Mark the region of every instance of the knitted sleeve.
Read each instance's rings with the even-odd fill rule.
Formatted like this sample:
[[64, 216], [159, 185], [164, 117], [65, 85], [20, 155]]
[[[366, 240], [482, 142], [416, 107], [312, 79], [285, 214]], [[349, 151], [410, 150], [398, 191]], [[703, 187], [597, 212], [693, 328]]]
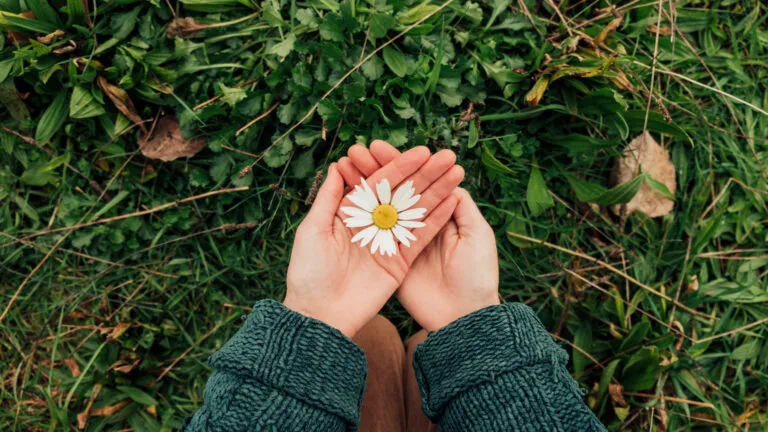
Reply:
[[285, 308], [282, 304], [267, 300], [257, 302], [241, 330], [208, 360], [214, 370], [205, 387], [203, 407], [187, 419], [181, 430], [186, 432], [219, 431], [235, 432], [240, 431], [357, 431], [367, 371], [364, 353], [357, 345], [334, 328]]
[[503, 431], [606, 431], [603, 426], [583, 402], [581, 391], [566, 369], [568, 355], [549, 335], [533, 311], [523, 304], [514, 303], [485, 308], [459, 319], [429, 336], [414, 352], [414, 366], [419, 383], [423, 410], [430, 419], [439, 425], [441, 432], [474, 431], [478, 432]]

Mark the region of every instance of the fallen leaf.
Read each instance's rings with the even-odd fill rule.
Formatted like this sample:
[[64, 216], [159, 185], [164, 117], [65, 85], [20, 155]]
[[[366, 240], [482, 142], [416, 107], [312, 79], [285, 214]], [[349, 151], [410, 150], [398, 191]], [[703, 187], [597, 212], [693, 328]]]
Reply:
[[71, 40], [70, 40], [67, 45], [57, 49], [53, 50], [53, 54], [60, 55], [69, 53], [74, 51], [77, 47], [77, 43]]
[[111, 365], [110, 369], [118, 372], [126, 374], [131, 372], [133, 368], [139, 364], [140, 359], [136, 359], [133, 363], [129, 363], [124, 360], [119, 360]]
[[95, 400], [100, 392], [102, 388], [102, 384], [95, 384], [92, 389], [92, 393], [89, 400], [85, 410], [77, 415], [78, 427], [81, 431], [86, 428], [91, 409]]
[[657, 32], [661, 35], [666, 36], [670, 36], [673, 32], [672, 28], [668, 27], [656, 27], [658, 26], [652, 24], [647, 27], [647, 30], [651, 33], [655, 35]]
[[[625, 183], [637, 177], [642, 169], [642, 173], [646, 173], [653, 179], [663, 184], [673, 195], [676, 189], [675, 169], [670, 157], [669, 152], [660, 146], [646, 130], [630, 142], [623, 158], [618, 159], [613, 173], [614, 183], [618, 185]], [[635, 211], [639, 211], [650, 217], [658, 217], [668, 214], [674, 208], [674, 200], [652, 189], [648, 184], [644, 183], [633, 198], [625, 205], [626, 210], [623, 214], [628, 215]], [[622, 205], [617, 205], [612, 207], [613, 212], [618, 215], [622, 215]]]
[[65, 32], [59, 29], [58, 29], [53, 32], [44, 36], [40, 36], [36, 39], [41, 43], [47, 45], [51, 43], [54, 39], [65, 35]]
[[183, 38], [192, 36], [196, 33], [208, 27], [208, 26], [201, 24], [193, 18], [188, 17], [184, 18], [179, 18], [177, 17], [169, 24], [166, 30], [166, 37], [169, 39], [174, 39], [175, 37], [179, 37]]
[[96, 409], [91, 410], [90, 415], [92, 417], [106, 417], [111, 416], [130, 404], [130, 400], [125, 400], [116, 404]]
[[623, 397], [624, 390], [622, 384], [615, 384], [611, 383], [609, 386], [609, 392], [613, 403], [622, 407], [629, 406]]
[[142, 135], [139, 141], [141, 152], [148, 158], [166, 161], [171, 161], [183, 157], [189, 157], [193, 156], [203, 149], [205, 145], [205, 139], [201, 138], [188, 139], [184, 138], [177, 118], [171, 115], [162, 118], [158, 122], [151, 135], [147, 134]]
[[607, 24], [601, 31], [595, 39], [594, 39], [596, 43], [603, 43], [608, 36], [616, 31], [623, 21], [623, 14], [616, 17]]
[[103, 77], [99, 75], [97, 82], [99, 86], [113, 103], [118, 110], [141, 129], [146, 135], [146, 129], [141, 118], [138, 114], [134, 105], [127, 92], [116, 86], [110, 83]]
[[71, 358], [64, 359], [64, 363], [71, 373], [75, 378], [79, 377], [81, 375], [81, 371], [75, 359]]
[[116, 340], [117, 339], [125, 333], [131, 326], [131, 325], [132, 324], [123, 322], [118, 324], [114, 327], [113, 327], [108, 336], [108, 339], [112, 340]]
[[537, 106], [539, 102], [542, 98], [550, 82], [551, 76], [547, 75], [542, 75], [536, 82], [529, 92], [526, 94], [525, 99], [526, 103], [532, 108]]

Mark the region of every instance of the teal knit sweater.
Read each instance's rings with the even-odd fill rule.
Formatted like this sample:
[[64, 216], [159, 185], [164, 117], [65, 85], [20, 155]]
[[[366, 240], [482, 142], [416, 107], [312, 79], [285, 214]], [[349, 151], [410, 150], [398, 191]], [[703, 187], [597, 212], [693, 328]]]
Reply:
[[[420, 387], [423, 411], [445, 432], [529, 431], [605, 431], [604, 427], [582, 401], [581, 391], [566, 370], [568, 355], [548, 334], [532, 310], [525, 305], [514, 303], [483, 309], [464, 317], [433, 333], [414, 351], [414, 366]], [[258, 302], [238, 333], [209, 360], [215, 371], [206, 385], [203, 408], [187, 419], [182, 430], [187, 432], [208, 431], [355, 431], [358, 427], [367, 371], [364, 353], [358, 346], [334, 328], [289, 310], [279, 303], [267, 300]]]

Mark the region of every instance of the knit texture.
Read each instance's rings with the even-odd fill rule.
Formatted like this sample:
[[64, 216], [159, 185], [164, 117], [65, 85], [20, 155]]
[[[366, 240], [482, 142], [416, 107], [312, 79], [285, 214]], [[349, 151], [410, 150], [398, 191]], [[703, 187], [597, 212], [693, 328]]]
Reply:
[[485, 308], [468, 315], [429, 335], [425, 342], [419, 345], [414, 352], [414, 366], [420, 386], [423, 412], [439, 425], [441, 432], [489, 431], [604, 431], [605, 429], [583, 402], [581, 391], [566, 369], [568, 355], [549, 335], [533, 311], [525, 305], [514, 303]]
[[206, 385], [203, 408], [187, 420], [182, 430], [189, 432], [206, 431], [355, 431], [358, 427], [367, 371], [365, 356], [360, 348], [336, 329], [290, 310], [277, 302], [267, 300], [256, 303], [244, 326], [208, 361], [215, 371]]

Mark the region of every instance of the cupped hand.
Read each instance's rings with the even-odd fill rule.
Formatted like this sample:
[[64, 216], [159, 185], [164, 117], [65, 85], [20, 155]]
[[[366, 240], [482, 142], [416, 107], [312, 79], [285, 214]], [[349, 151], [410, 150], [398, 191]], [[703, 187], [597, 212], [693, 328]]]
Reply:
[[[345, 179], [341, 173], [341, 166], [351, 166], [350, 160], [345, 158], [329, 167], [326, 179], [321, 187], [307, 216], [297, 229], [287, 276], [287, 291], [284, 303], [287, 308], [332, 325], [350, 338], [375, 316], [400, 285], [417, 256], [450, 219], [458, 200], [452, 193], [463, 178], [463, 170], [454, 168], [455, 159], [430, 157], [429, 149], [417, 147], [392, 158], [364, 176], [368, 185], [374, 188], [382, 179], [387, 179], [395, 191], [401, 183], [411, 180], [417, 193], [422, 195], [416, 207], [426, 208], [423, 228], [412, 230], [416, 238], [407, 248], [399, 243], [397, 253], [392, 256], [372, 254], [370, 248], [351, 243], [351, 239], [360, 230], [347, 228], [343, 221], [347, 216], [340, 211], [341, 206], [354, 206], [345, 195]], [[346, 179], [349, 186], [360, 183], [360, 177]]]
[[[458, 187], [452, 194], [458, 200], [451, 218], [412, 264], [397, 293], [398, 299], [417, 322], [427, 330], [436, 330], [463, 316], [487, 306], [499, 304], [498, 289], [498, 259], [494, 232], [467, 191]], [[383, 141], [374, 141], [368, 149], [360, 145], [351, 146], [348, 154], [351, 167], [340, 162], [339, 167], [345, 177], [361, 174], [365, 176], [373, 173], [400, 156], [400, 151]], [[432, 159], [437, 159], [445, 150], [436, 154]]]

